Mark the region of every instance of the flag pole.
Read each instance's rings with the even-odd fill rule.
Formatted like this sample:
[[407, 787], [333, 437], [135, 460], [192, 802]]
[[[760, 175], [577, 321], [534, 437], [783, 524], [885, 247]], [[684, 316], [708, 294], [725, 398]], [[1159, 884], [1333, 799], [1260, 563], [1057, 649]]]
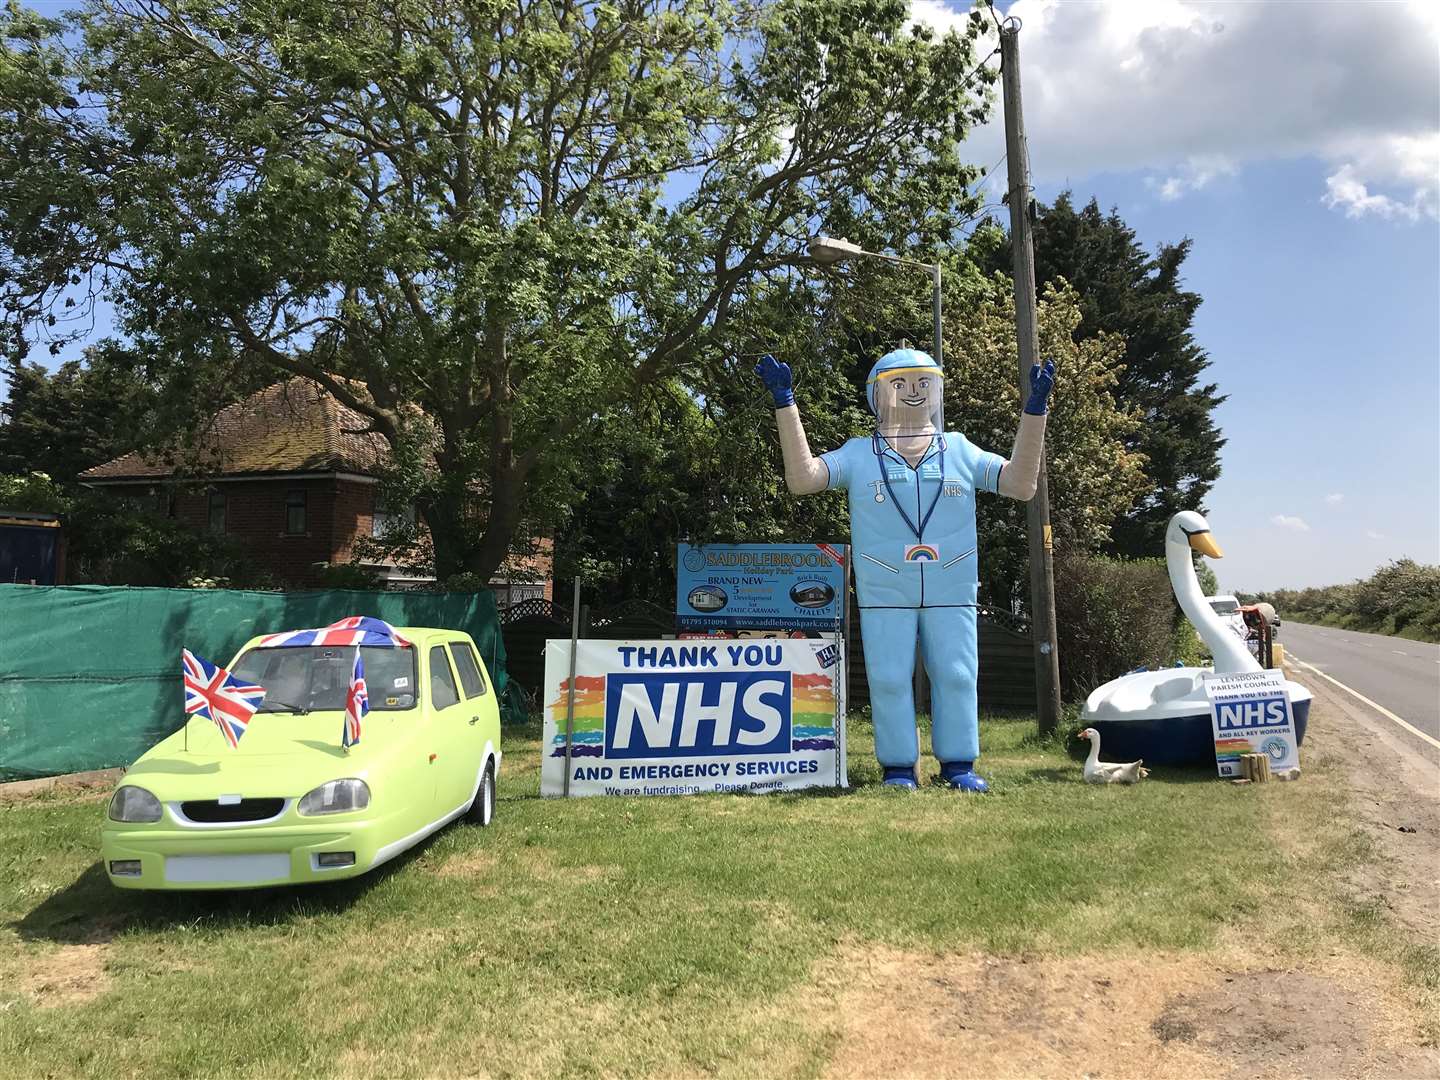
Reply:
[[182, 698], [183, 752], [188, 754], [188, 729], [191, 715], [186, 707], [188, 694], [185, 683], [185, 658], [187, 650], [182, 647]]

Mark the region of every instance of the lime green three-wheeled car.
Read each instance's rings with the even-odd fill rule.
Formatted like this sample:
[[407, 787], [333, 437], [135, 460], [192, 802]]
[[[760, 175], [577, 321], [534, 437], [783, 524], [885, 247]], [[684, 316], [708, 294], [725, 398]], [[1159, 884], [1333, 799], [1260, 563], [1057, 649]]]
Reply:
[[432, 628], [399, 628], [400, 646], [360, 646], [370, 705], [359, 744], [345, 749], [341, 737], [355, 648], [317, 645], [266, 647], [279, 634], [250, 640], [228, 667], [237, 678], [266, 687], [265, 699], [233, 749], [215, 724], [196, 718], [141, 756], [123, 777], [111, 801], [101, 836], [104, 866], [115, 886], [136, 889], [229, 889], [330, 881], [366, 873], [462, 815], [483, 826], [493, 819], [501, 757], [499, 712], [489, 674], [468, 634]]

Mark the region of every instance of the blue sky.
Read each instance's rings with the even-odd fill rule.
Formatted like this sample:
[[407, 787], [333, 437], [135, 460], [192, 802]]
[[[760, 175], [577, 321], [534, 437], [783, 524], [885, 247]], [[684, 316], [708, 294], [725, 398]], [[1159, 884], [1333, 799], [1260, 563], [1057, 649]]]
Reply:
[[[1354, 581], [1394, 557], [1440, 563], [1440, 127], [1440, 4], [1229, 3], [1021, 0], [996, 6], [1019, 17], [1025, 116], [1036, 194], [1045, 202], [1069, 186], [1076, 201], [1115, 206], [1148, 247], [1189, 236], [1195, 244], [1185, 265], [1186, 285], [1204, 297], [1194, 331], [1213, 362], [1208, 376], [1229, 397], [1216, 416], [1224, 434], [1223, 473], [1208, 501], [1209, 520], [1227, 557], [1213, 565], [1224, 588], [1252, 590]], [[942, 27], [964, 18], [968, 5], [912, 0], [914, 18]], [[994, 124], [975, 134], [972, 158], [987, 165], [1003, 152], [1003, 135]]]
[[[999, 9], [1020, 18], [1026, 118], [1037, 195], [1045, 202], [1068, 186], [1077, 201], [1116, 207], [1146, 245], [1192, 238], [1185, 283], [1205, 298], [1194, 329], [1212, 361], [1210, 377], [1228, 397], [1217, 416], [1225, 437], [1223, 475], [1209, 498], [1210, 521], [1227, 557], [1214, 566], [1227, 590], [1349, 582], [1402, 555], [1440, 564], [1440, 5], [1417, 3], [1202, 3], [1197, 0], [1018, 0]], [[911, 0], [914, 18], [942, 27], [964, 20], [968, 4]], [[1003, 134], [994, 123], [973, 135], [970, 159], [988, 166], [1003, 154]]]

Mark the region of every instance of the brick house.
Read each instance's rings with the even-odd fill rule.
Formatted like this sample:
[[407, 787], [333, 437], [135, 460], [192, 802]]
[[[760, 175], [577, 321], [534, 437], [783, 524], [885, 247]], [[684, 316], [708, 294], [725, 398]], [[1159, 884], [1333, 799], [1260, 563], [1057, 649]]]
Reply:
[[[179, 474], [175, 463], [152, 454], [133, 452], [85, 471], [78, 477], [85, 485], [151, 499], [161, 511], [190, 525], [238, 538], [252, 559], [289, 587], [315, 587], [323, 566], [356, 562], [358, 540], [383, 534], [385, 515], [377, 507], [378, 478], [389, 453], [383, 437], [366, 431], [368, 421], [308, 379], [297, 377], [266, 388], [218, 412], [200, 440], [199, 454], [205, 473], [203, 479]], [[544, 540], [540, 552], [491, 583], [501, 606], [535, 596], [552, 597], [550, 541]], [[409, 574], [392, 563], [363, 562], [393, 587], [424, 587], [435, 579]]]

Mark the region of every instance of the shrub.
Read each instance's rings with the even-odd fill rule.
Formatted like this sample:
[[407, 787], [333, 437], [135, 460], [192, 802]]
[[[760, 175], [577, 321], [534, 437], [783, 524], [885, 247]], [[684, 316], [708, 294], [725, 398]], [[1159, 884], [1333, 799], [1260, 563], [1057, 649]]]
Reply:
[[384, 590], [385, 584], [378, 572], [372, 568], [356, 563], [333, 563], [325, 566], [318, 571], [319, 588], [342, 590]]
[[1184, 636], [1194, 639], [1194, 632], [1180, 618], [1164, 561], [1159, 559], [1130, 560], [1057, 553], [1055, 571], [1058, 640], [1063, 693], [1069, 700], [1081, 699], [1098, 685], [1137, 668], [1170, 665], [1182, 647], [1189, 648]]
[[1256, 599], [1271, 602], [1283, 618], [1333, 625], [1350, 629], [1402, 635], [1440, 642], [1440, 566], [1422, 564], [1410, 559], [1400, 559], [1378, 569], [1368, 578], [1344, 585], [1313, 587], [1297, 590], [1284, 589], [1258, 595]]
[[24, 475], [0, 475], [0, 508], [60, 514], [66, 536], [68, 579], [77, 584], [201, 587], [261, 588], [271, 586], [270, 577], [246, 557], [236, 539], [197, 531], [178, 521], [157, 514], [113, 493], [67, 490], [42, 473]]

